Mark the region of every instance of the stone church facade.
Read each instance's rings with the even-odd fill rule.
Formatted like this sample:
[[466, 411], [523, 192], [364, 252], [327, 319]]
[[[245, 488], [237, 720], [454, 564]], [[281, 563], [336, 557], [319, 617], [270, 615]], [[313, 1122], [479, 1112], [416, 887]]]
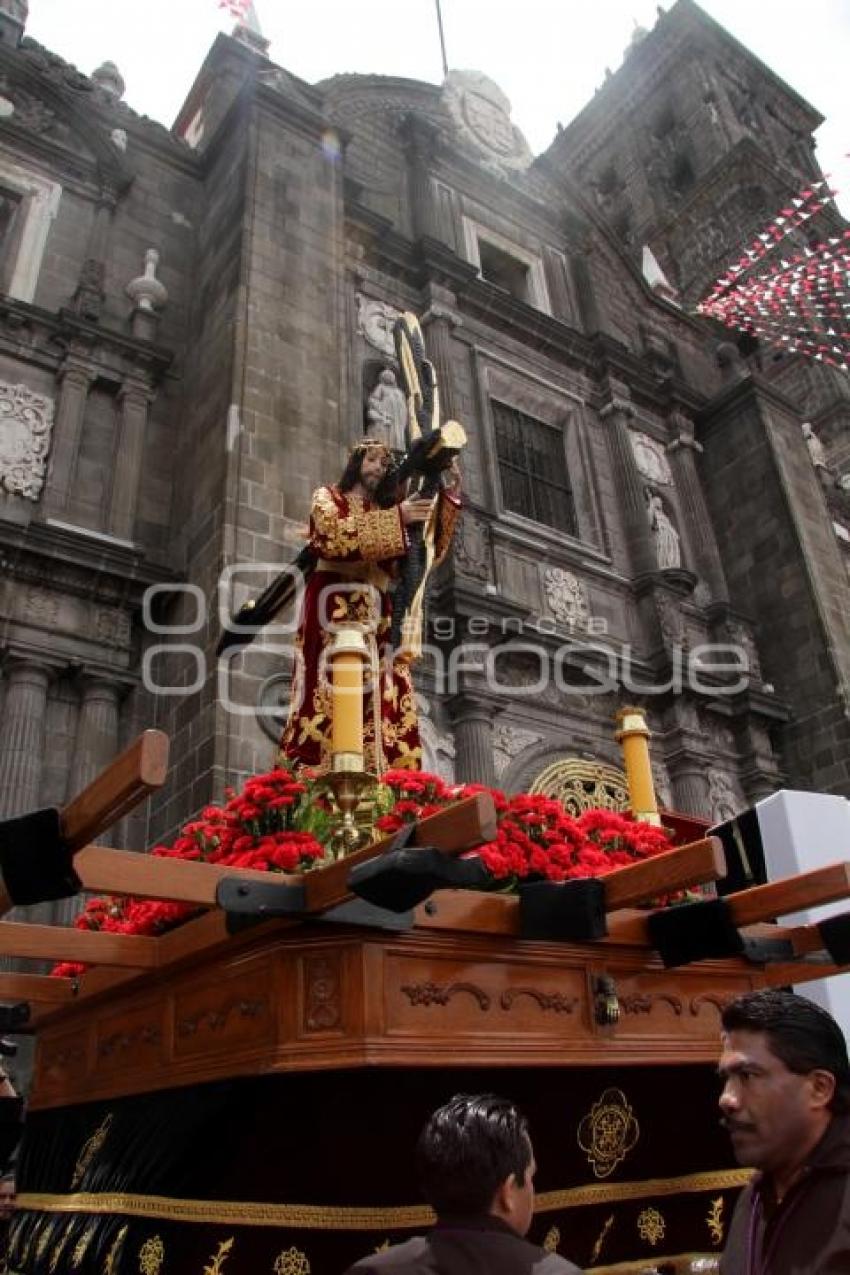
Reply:
[[[391, 323], [401, 309], [419, 314], [440, 380], [444, 413], [466, 425], [465, 515], [455, 550], [433, 589], [430, 657], [420, 673], [426, 764], [451, 776], [521, 789], [562, 758], [617, 764], [613, 712], [628, 701], [647, 705], [660, 794], [674, 808], [721, 819], [783, 785], [850, 794], [850, 507], [840, 479], [850, 472], [850, 389], [845, 375], [730, 340], [691, 313], [694, 303], [740, 244], [818, 169], [811, 143], [820, 116], [690, 1], [680, 0], [629, 48], [622, 66], [544, 154], [533, 159], [500, 89], [482, 74], [452, 71], [442, 87], [391, 77], [341, 75], [312, 87], [269, 61], [263, 40], [245, 28], [214, 42], [171, 132], [133, 113], [111, 63], [87, 77], [26, 37], [24, 0], [0, 0], [0, 645], [0, 799], [7, 814], [66, 800], [143, 727], [159, 726], [172, 736], [172, 779], [147, 814], [124, 821], [124, 844], [148, 846], [246, 775], [269, 767], [287, 685], [287, 627], [224, 666], [214, 658], [220, 619], [296, 553], [312, 489], [339, 474], [348, 446], [394, 413]], [[830, 204], [821, 215], [821, 234], [840, 219]]]

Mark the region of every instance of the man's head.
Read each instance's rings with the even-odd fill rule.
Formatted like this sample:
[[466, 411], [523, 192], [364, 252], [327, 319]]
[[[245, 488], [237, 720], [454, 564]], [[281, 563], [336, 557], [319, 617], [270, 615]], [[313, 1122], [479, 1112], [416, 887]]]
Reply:
[[726, 1006], [722, 1014], [721, 1056], [719, 1070], [724, 1086], [719, 1103], [738, 1163], [759, 1168], [782, 1179], [794, 1173], [820, 1140], [834, 1114], [850, 1109], [850, 1067], [845, 1040], [835, 1020], [824, 1010], [804, 998], [785, 991], [767, 990], [743, 995]]
[[364, 437], [351, 451], [344, 471], [338, 485], [340, 491], [344, 493], [360, 488], [368, 496], [373, 496], [392, 462], [392, 452], [388, 445], [381, 440]]
[[509, 1101], [491, 1094], [457, 1096], [432, 1114], [419, 1139], [416, 1155], [419, 1175], [425, 1197], [440, 1218], [450, 1217], [492, 1215], [501, 1219], [520, 1235], [525, 1235], [531, 1223], [534, 1197], [533, 1179], [536, 1168], [526, 1120]]
[[14, 1211], [16, 1199], [16, 1189], [14, 1173], [10, 1172], [0, 1176], [0, 1225], [8, 1223]]

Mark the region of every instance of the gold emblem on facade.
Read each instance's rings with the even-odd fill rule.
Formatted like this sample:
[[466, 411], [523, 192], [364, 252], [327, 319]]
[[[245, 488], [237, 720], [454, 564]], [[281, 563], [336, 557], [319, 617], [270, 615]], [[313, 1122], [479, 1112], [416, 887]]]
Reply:
[[203, 1275], [221, 1275], [224, 1264], [230, 1255], [235, 1241], [235, 1236], [219, 1243], [217, 1252], [210, 1260], [209, 1264], [204, 1267]]
[[715, 1245], [719, 1245], [723, 1241], [724, 1231], [723, 1213], [724, 1209], [724, 1199], [721, 1195], [711, 1202], [708, 1214], [706, 1218], [706, 1223], [711, 1235], [712, 1241]]
[[585, 1153], [596, 1177], [603, 1178], [609, 1176], [636, 1144], [639, 1138], [639, 1126], [624, 1093], [615, 1087], [604, 1091], [600, 1098], [580, 1123], [577, 1136], [579, 1145]]
[[281, 1252], [276, 1259], [273, 1268], [274, 1275], [311, 1275], [311, 1267], [305, 1253], [293, 1246], [289, 1249]]
[[159, 1275], [165, 1256], [164, 1244], [159, 1236], [154, 1236], [145, 1241], [139, 1252], [139, 1267], [140, 1275]]
[[655, 1209], [650, 1207], [641, 1212], [637, 1221], [638, 1230], [641, 1237], [654, 1247], [665, 1235], [666, 1225], [662, 1215]]
[[542, 1246], [545, 1251], [551, 1253], [556, 1253], [561, 1239], [560, 1229], [554, 1225], [547, 1233], [543, 1241]]
[[112, 1113], [108, 1113], [93, 1134], [87, 1139], [82, 1148], [74, 1169], [70, 1185], [72, 1192], [78, 1188], [90, 1164], [102, 1147], [108, 1135], [113, 1118]]

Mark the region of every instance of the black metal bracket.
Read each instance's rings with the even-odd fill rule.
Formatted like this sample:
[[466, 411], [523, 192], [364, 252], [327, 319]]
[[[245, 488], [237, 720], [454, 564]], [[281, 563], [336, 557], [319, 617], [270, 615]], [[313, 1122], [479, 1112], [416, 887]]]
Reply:
[[271, 873], [269, 882], [226, 877], [218, 883], [216, 894], [216, 904], [230, 915], [260, 920], [304, 915], [306, 907], [306, 892], [303, 884], [276, 883]]

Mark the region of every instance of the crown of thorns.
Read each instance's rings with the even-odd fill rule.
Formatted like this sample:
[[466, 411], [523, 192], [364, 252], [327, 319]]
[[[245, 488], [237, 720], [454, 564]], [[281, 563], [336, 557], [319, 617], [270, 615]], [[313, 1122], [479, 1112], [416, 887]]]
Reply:
[[364, 437], [355, 444], [350, 453], [350, 456], [370, 452], [381, 451], [391, 456], [392, 451], [391, 447], [383, 440], [376, 438], [368, 437]]

